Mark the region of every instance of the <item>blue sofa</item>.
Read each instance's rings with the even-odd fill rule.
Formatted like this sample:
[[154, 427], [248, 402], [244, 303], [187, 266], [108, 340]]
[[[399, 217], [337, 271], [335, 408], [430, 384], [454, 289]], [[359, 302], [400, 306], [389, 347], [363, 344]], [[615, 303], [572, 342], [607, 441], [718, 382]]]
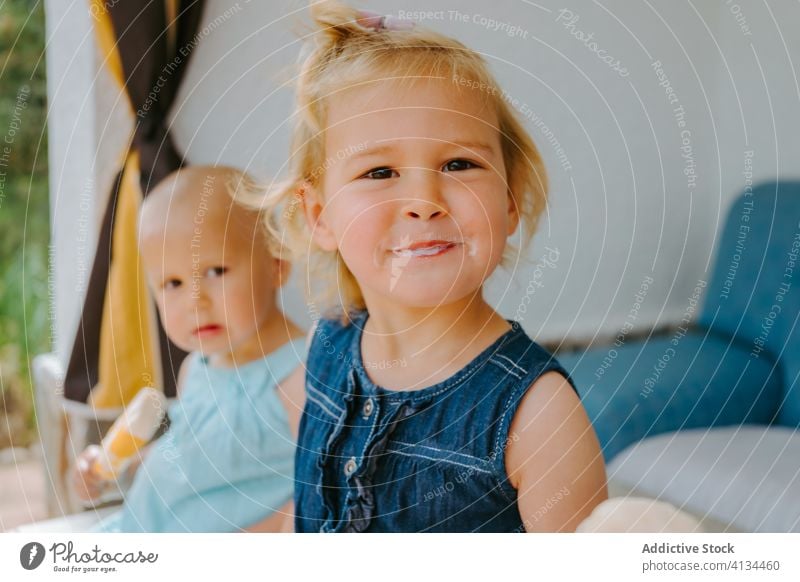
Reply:
[[617, 341], [615, 345], [574, 353], [561, 353], [557, 356], [572, 376], [601, 443], [611, 483], [622, 482], [627, 491], [665, 500], [734, 531], [800, 531], [800, 306], [800, 182], [777, 182], [763, 184], [739, 197], [730, 210], [719, 244], [716, 262], [696, 320], [665, 335], [637, 341]]
[[576, 382], [584, 404], [598, 434], [607, 462], [632, 443], [647, 437], [676, 430], [742, 424], [800, 426], [800, 231], [800, 182], [766, 183], [739, 197], [730, 210], [719, 244], [715, 267], [697, 321], [684, 333], [680, 329], [669, 335], [593, 349], [580, 353], [559, 354], [559, 359]]

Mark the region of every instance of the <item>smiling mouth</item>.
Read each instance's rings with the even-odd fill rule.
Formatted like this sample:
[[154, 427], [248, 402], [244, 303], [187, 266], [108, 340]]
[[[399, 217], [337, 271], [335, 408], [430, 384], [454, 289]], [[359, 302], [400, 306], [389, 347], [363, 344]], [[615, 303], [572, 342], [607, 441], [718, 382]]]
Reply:
[[409, 245], [405, 247], [392, 249], [391, 251], [395, 256], [403, 258], [430, 257], [436, 256], [442, 254], [455, 247], [461, 244], [456, 242], [448, 241], [427, 241]]

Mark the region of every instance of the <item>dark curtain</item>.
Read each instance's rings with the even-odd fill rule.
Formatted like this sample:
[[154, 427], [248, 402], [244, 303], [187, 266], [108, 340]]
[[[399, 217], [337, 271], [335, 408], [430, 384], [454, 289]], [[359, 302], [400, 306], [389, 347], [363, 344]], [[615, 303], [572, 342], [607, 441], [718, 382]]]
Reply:
[[[114, 28], [127, 91], [136, 122], [132, 145], [139, 154], [142, 192], [145, 196], [163, 178], [182, 165], [182, 155], [176, 150], [166, 125], [166, 119], [196, 42], [197, 29], [202, 15], [204, 0], [175, 1], [176, 19], [167, 23], [167, 0], [136, 1], [123, 0], [106, 6]], [[112, 188], [100, 231], [97, 250], [90, 277], [81, 317], [65, 377], [64, 396], [71, 400], [85, 402], [98, 380], [98, 357], [100, 346], [100, 332], [107, 281], [112, 252], [111, 244], [117, 195], [120, 187], [121, 171]], [[159, 342], [165, 395], [175, 397], [178, 369], [186, 354], [167, 338], [159, 321]]]

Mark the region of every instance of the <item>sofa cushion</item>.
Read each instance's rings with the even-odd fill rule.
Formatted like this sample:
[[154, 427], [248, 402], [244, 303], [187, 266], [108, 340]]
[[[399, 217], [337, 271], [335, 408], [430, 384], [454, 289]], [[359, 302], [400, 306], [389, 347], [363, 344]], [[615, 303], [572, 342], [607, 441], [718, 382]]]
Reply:
[[777, 362], [784, 389], [777, 422], [788, 426], [800, 426], [800, 182], [765, 183], [739, 197], [731, 208], [719, 242], [713, 274], [706, 293], [699, 321], [700, 326], [714, 333], [734, 338], [744, 346], [749, 360], [768, 358]]
[[619, 347], [596, 348], [580, 353], [557, 355], [575, 382], [583, 404], [598, 435], [606, 460], [610, 460], [625, 447], [646, 437], [681, 429], [740, 424], [744, 423], [767, 424], [772, 421], [782, 396], [782, 385], [773, 363], [766, 358], [750, 359], [744, 348], [723, 338], [690, 331], [679, 339], [675, 335], [624, 344]]
[[800, 532], [800, 433], [796, 429], [774, 425], [770, 427], [748, 426], [687, 430], [664, 434], [646, 439], [621, 452], [607, 467], [609, 480], [656, 499], [666, 501], [695, 514], [731, 524], [738, 530], [749, 532]]

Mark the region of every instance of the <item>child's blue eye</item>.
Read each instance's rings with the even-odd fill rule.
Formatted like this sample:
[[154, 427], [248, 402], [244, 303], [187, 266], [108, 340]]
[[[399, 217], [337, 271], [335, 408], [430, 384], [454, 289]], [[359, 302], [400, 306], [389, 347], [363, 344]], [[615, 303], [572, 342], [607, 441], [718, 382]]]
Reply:
[[397, 173], [390, 168], [386, 167], [381, 167], [379, 168], [375, 168], [366, 173], [361, 177], [377, 180], [383, 180], [388, 179], [394, 177]]
[[460, 171], [478, 167], [477, 165], [470, 161], [461, 159], [451, 160], [452, 161], [447, 162], [443, 168], [444, 171]]
[[228, 271], [227, 267], [221, 266], [216, 266], [208, 269], [207, 272], [207, 276], [214, 278], [215, 277], [220, 277]]

